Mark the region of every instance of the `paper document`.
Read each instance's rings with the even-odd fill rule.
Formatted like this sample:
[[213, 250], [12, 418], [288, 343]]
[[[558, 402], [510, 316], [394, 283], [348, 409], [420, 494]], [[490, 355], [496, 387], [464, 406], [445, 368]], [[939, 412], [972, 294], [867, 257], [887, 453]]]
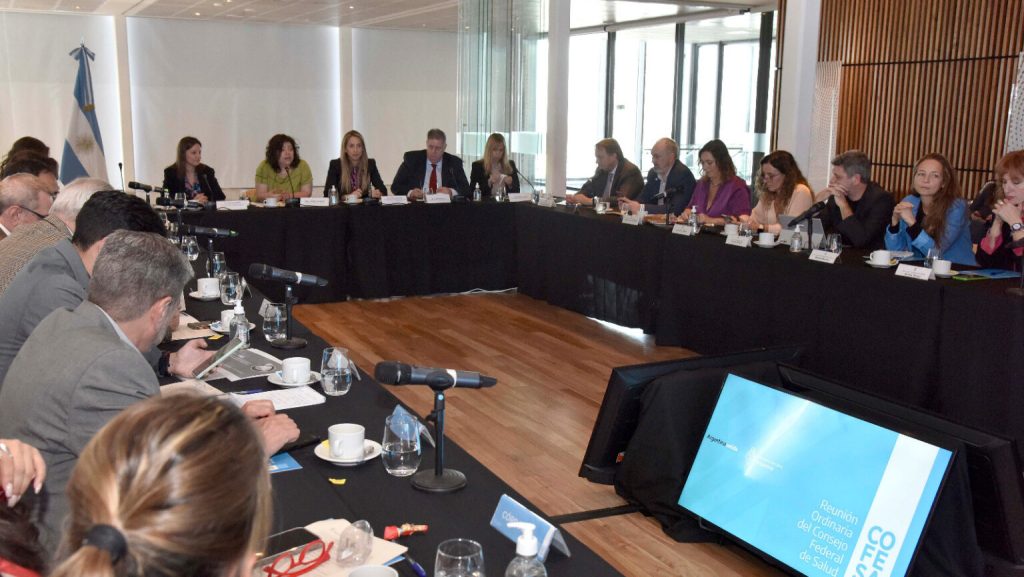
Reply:
[[[408, 550], [407, 547], [374, 536], [373, 547], [369, 557], [364, 565], [387, 565]], [[349, 521], [342, 519], [329, 519], [316, 522], [306, 526], [306, 529], [320, 537], [325, 543], [337, 542], [342, 532], [350, 525]], [[346, 577], [357, 567], [342, 567], [332, 559], [317, 567], [306, 575], [309, 577]], [[374, 532], [383, 534], [383, 527], [374, 527]]]
[[240, 406], [249, 401], [258, 400], [270, 400], [273, 404], [276, 411], [280, 411], [295, 408], [323, 404], [327, 400], [324, 396], [308, 386], [304, 386], [243, 395], [231, 394], [231, 400]]
[[208, 376], [206, 380], [215, 380], [221, 378], [226, 378], [232, 382], [248, 378], [268, 375], [281, 370], [281, 360], [265, 352], [250, 348], [240, 350], [229, 357], [213, 372]]

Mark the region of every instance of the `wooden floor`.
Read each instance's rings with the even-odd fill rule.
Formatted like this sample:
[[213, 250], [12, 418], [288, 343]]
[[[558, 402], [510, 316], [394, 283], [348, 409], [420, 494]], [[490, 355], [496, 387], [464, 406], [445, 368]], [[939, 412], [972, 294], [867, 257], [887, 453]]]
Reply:
[[[420, 365], [474, 370], [498, 378], [499, 385], [490, 389], [456, 391], [447, 397], [446, 434], [549, 516], [626, 504], [611, 487], [588, 482], [577, 475], [612, 367], [692, 356], [684, 349], [653, 346], [653, 338], [626, 331], [518, 294], [481, 294], [296, 306], [295, 317], [332, 345], [347, 347], [358, 366], [372, 373], [373, 366], [380, 360], [399, 360]], [[707, 544], [680, 544], [665, 536], [656, 522], [638, 513], [569, 524], [564, 527], [627, 576], [679, 575], [710, 576], [776, 576], [777, 572], [738, 548]], [[391, 390], [422, 416], [432, 409], [431, 391], [425, 387], [396, 387]]]

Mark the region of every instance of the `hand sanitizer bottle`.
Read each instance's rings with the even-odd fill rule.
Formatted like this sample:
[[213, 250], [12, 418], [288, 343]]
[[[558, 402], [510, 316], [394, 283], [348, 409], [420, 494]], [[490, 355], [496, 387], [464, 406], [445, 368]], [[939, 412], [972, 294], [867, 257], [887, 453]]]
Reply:
[[516, 556], [510, 563], [505, 572], [505, 577], [547, 577], [547, 572], [542, 562], [537, 558], [538, 548], [538, 541], [533, 532], [536, 527], [531, 523], [516, 522], [508, 523], [509, 527], [517, 529], [522, 532], [517, 541]]
[[335, 185], [330, 185], [329, 189], [327, 194], [329, 206], [337, 206], [339, 203], [339, 199]]
[[234, 309], [234, 316], [230, 323], [229, 333], [231, 338], [238, 338], [243, 344], [243, 348], [248, 348], [250, 343], [249, 336], [249, 324], [245, 316], [244, 308], [241, 304], [237, 304]]

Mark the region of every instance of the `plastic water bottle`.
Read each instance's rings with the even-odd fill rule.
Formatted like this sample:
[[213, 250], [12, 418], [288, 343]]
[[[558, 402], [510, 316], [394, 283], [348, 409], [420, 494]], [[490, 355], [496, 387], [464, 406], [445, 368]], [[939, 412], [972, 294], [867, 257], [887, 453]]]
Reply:
[[547, 577], [547, 572], [542, 562], [537, 558], [538, 548], [538, 541], [534, 534], [535, 527], [532, 523], [515, 522], [508, 523], [508, 527], [517, 529], [522, 532], [517, 541], [516, 556], [510, 563], [505, 572], [505, 577]]
[[329, 206], [337, 206], [339, 202], [337, 191], [334, 185], [330, 185], [327, 195], [329, 199]]
[[698, 214], [697, 205], [693, 205], [691, 208], [691, 213], [688, 220], [688, 225], [692, 227], [692, 234], [697, 235], [699, 231], [699, 219]]
[[790, 242], [790, 252], [801, 252], [803, 249], [802, 224], [799, 224], [794, 227], [794, 232]]
[[482, 199], [482, 194], [478, 183], [474, 187], [472, 198], [474, 202], [480, 202]]
[[230, 323], [229, 334], [232, 339], [237, 338], [242, 342], [244, 348], [248, 348], [250, 343], [249, 334], [249, 324], [245, 316], [244, 309], [241, 304], [237, 304], [234, 309], [234, 316]]

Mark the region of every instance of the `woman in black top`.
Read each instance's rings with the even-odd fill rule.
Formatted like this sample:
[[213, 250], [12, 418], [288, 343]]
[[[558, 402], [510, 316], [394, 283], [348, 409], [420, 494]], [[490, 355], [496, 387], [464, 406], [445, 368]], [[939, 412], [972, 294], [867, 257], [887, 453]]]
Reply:
[[1024, 248], [1010, 248], [1011, 244], [1024, 239], [1024, 151], [1017, 151], [1006, 154], [998, 163], [996, 169], [997, 188], [993, 197], [992, 213], [994, 218], [985, 236], [980, 242], [975, 256], [979, 265], [985, 268], [995, 268], [1013, 270], [1020, 270], [1020, 261]]
[[508, 192], [513, 193], [519, 192], [520, 188], [517, 169], [512, 161], [508, 159], [505, 138], [499, 133], [492, 133], [486, 143], [483, 158], [472, 163], [470, 183], [470, 189], [474, 191], [477, 184], [481, 191], [481, 196], [485, 198], [491, 196], [493, 188], [497, 185], [504, 186]]
[[329, 191], [331, 186], [335, 187], [340, 196], [358, 199], [363, 197], [378, 198], [387, 193], [387, 189], [380, 176], [374, 159], [368, 158], [363, 137], [358, 131], [350, 130], [343, 136], [341, 157], [330, 161], [327, 179], [324, 186], [325, 194]]
[[194, 137], [187, 136], [178, 141], [176, 162], [164, 170], [163, 188], [167, 189], [173, 194], [184, 192], [189, 200], [206, 203], [212, 201], [225, 200], [225, 196], [216, 178], [214, 169], [201, 163], [202, 146], [199, 140]]

